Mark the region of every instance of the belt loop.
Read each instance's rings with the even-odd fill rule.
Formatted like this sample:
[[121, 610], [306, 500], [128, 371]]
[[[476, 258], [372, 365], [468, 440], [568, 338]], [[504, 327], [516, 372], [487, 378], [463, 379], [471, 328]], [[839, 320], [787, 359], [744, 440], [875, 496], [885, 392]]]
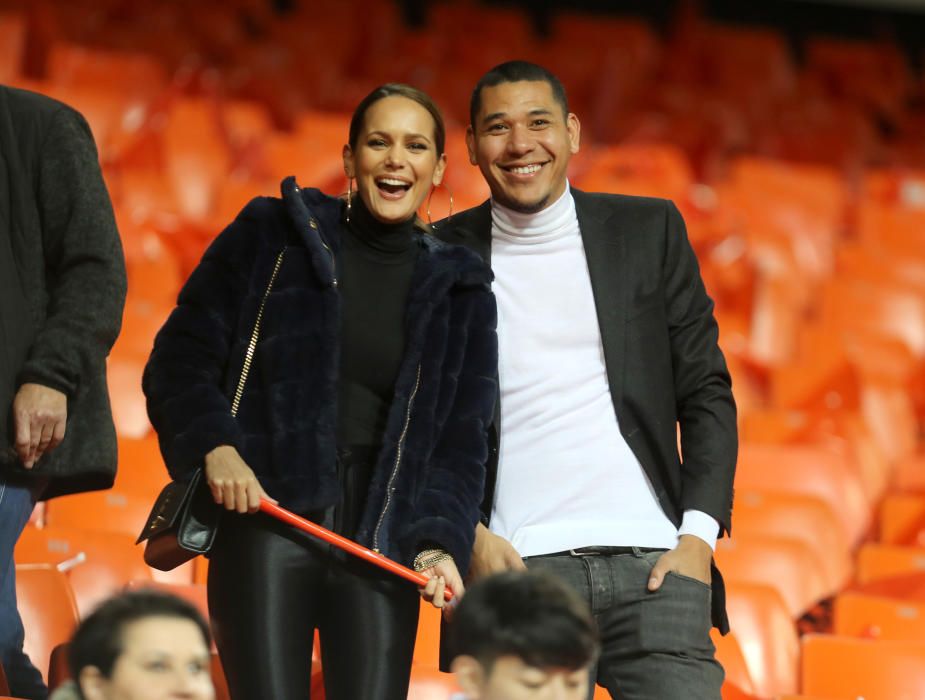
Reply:
[[638, 547], [634, 546], [630, 549], [632, 549], [632, 553], [635, 558], [643, 558], [643, 554], [640, 548]]

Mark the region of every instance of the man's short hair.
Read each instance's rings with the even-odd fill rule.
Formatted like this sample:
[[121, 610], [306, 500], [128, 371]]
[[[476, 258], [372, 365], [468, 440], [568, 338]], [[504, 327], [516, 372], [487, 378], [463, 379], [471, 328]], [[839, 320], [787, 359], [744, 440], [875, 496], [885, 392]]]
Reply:
[[589, 665], [595, 660], [598, 650], [597, 630], [588, 606], [577, 593], [563, 582], [547, 574], [520, 571], [496, 574], [478, 582], [468, 590], [455, 611], [449, 628], [451, 652], [454, 658], [461, 655], [473, 656], [488, 673], [497, 659], [506, 656], [517, 656], [527, 665], [539, 668], [555, 668], [576, 669]]
[[565, 89], [560, 80], [552, 72], [541, 66], [527, 61], [515, 60], [497, 65], [482, 76], [475, 87], [470, 100], [470, 123], [475, 129], [477, 116], [482, 104], [482, 92], [485, 87], [492, 87], [506, 83], [528, 81], [540, 81], [549, 84], [555, 101], [561, 106], [564, 116], [569, 114], [568, 101]]

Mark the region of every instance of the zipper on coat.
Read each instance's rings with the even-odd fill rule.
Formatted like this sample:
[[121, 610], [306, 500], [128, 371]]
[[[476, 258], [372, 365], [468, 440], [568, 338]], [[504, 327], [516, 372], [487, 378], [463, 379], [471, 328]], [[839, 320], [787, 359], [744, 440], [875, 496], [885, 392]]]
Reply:
[[322, 237], [316, 220], [313, 217], [309, 222], [310, 227], [318, 233], [319, 240], [324, 249], [328, 252], [331, 258], [332, 266], [332, 284], [336, 289], [338, 286], [337, 270], [336, 265], [336, 259], [332, 250], [327, 244]]
[[404, 425], [398, 441], [395, 463], [387, 483], [386, 498], [375, 528], [372, 539], [373, 549], [376, 553], [380, 553], [379, 544], [379, 533], [382, 526], [392, 499], [394, 484], [397, 477], [402, 457], [404, 444], [410, 424], [411, 413], [413, 404], [420, 385], [421, 373], [421, 363], [417, 365], [416, 380], [408, 401]]

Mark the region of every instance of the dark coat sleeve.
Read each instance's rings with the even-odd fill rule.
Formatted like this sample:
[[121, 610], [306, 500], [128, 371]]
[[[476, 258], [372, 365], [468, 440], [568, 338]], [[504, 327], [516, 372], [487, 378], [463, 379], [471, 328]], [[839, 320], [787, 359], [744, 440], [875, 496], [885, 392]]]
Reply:
[[57, 389], [73, 398], [88, 368], [98, 368], [100, 359], [107, 356], [120, 330], [127, 284], [123, 253], [108, 193], [103, 180], [91, 131], [82, 115], [63, 105], [53, 116], [41, 146], [36, 185], [47, 280], [47, 314], [18, 377], [18, 383], [37, 383]]
[[695, 255], [688, 239], [682, 216], [672, 203], [667, 214], [664, 269], [666, 301], [678, 418], [681, 434], [682, 470], [682, 510], [699, 510], [710, 515], [721, 524], [720, 534], [730, 531], [733, 486], [737, 449], [736, 410], [731, 388], [731, 381], [718, 341], [718, 328], [713, 313], [713, 304], [704, 287]]
[[254, 260], [261, 207], [266, 206], [257, 199], [252, 201], [210, 246], [180, 292], [178, 304], [157, 335], [142, 380], [150, 420], [157, 433], [165, 462], [172, 478], [184, 479], [203, 464], [203, 457], [218, 445], [229, 445], [241, 449], [241, 430], [231, 414], [231, 402], [224, 392], [224, 381], [240, 312], [248, 291], [250, 272]]
[[498, 389], [497, 371], [498, 349], [496, 332], [497, 311], [494, 297], [487, 284], [483, 287], [466, 289], [463, 303], [467, 333], [466, 346], [458, 378], [455, 399], [431, 457], [426, 479], [408, 530], [401, 537], [402, 548], [411, 559], [426, 546], [438, 546], [451, 553], [462, 576], [468, 571], [476, 525], [479, 518], [485, 479], [485, 465], [488, 455], [488, 430], [492, 420]]

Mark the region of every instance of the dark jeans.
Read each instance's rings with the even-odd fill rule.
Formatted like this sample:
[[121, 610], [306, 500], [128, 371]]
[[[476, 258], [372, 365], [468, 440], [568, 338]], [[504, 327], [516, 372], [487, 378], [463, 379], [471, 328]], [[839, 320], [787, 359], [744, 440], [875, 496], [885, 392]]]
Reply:
[[714, 657], [715, 649], [709, 635], [711, 624], [711, 588], [700, 581], [672, 573], [667, 576], [659, 590], [650, 593], [646, 588], [650, 572], [663, 550], [645, 552], [634, 548], [630, 553], [615, 555], [577, 555], [563, 554], [529, 557], [524, 560], [529, 569], [548, 572], [568, 582], [588, 601], [600, 631], [602, 651], [593, 679], [608, 690], [613, 698], [624, 700], [720, 700], [724, 671]]
[[44, 700], [47, 696], [47, 690], [40, 674], [23, 651], [24, 629], [17, 607], [15, 581], [14, 547], [28, 520], [36, 502], [36, 486], [0, 480], [0, 661], [3, 665], [13, 695], [31, 700]]

